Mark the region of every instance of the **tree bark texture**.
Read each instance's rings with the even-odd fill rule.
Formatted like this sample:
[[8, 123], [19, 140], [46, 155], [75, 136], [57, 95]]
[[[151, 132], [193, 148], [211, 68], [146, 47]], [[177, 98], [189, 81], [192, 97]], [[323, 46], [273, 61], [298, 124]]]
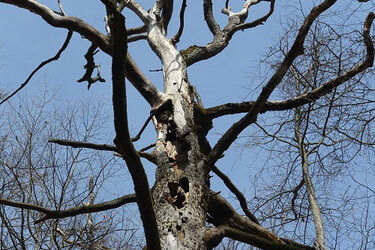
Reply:
[[193, 90], [188, 81], [186, 73], [186, 65], [181, 55], [162, 32], [161, 26], [155, 23], [149, 31], [148, 39], [151, 47], [159, 56], [163, 65], [164, 93], [161, 103], [155, 108], [159, 110], [153, 119], [157, 133], [157, 140], [154, 152], [157, 160], [156, 181], [152, 193], [154, 201], [162, 249], [206, 249], [204, 239], [206, 223], [207, 200], [209, 188], [208, 174], [209, 168], [202, 160], [204, 156], [200, 148], [198, 135], [195, 127]]

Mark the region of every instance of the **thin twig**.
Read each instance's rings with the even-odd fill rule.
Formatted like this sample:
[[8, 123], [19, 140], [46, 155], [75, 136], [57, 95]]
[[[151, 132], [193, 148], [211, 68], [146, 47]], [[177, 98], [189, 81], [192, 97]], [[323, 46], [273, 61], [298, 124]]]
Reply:
[[51, 139], [47, 142], [54, 143], [65, 146], [70, 146], [74, 148], [86, 148], [98, 150], [109, 151], [119, 152], [118, 148], [116, 146], [104, 144], [97, 144], [79, 141], [73, 141], [57, 139]]
[[57, 61], [60, 57], [62, 53], [67, 47], [71, 39], [73, 33], [70, 29], [65, 40], [62, 46], [56, 54], [55, 56], [48, 59], [42, 62], [29, 76], [24, 83], [21, 84], [20, 87], [10, 94], [10, 95], [0, 102], [0, 106], [16, 94], [26, 86], [29, 82], [35, 73], [37, 72], [43, 67], [47, 64], [53, 61]]

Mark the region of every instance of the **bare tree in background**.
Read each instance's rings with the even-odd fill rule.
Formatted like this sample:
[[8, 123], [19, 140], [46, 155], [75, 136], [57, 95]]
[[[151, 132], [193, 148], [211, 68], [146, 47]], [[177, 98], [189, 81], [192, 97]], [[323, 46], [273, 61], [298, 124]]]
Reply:
[[[42, 63], [36, 70], [53, 60], [57, 60], [68, 44], [72, 33], [76, 32], [92, 43], [86, 54], [86, 72], [80, 81], [88, 81], [88, 89], [95, 81], [102, 81], [99, 67], [95, 65], [94, 58], [97, 48], [112, 57], [112, 83], [115, 136], [113, 140], [114, 145], [96, 144], [77, 138], [50, 139], [50, 142], [75, 148], [86, 148], [113, 152], [124, 160], [132, 178], [135, 194], [96, 204], [88, 187], [86, 205], [64, 209], [58, 201], [53, 210], [45, 208], [50, 199], [39, 205], [37, 201], [29, 199], [27, 193], [2, 199], [1, 204], [19, 208], [38, 211], [41, 215], [33, 221], [38, 224], [54, 219], [61, 221], [65, 218], [114, 208], [136, 200], [143, 225], [147, 249], [208, 249], [216, 246], [226, 237], [257, 247], [267, 249], [313, 249], [312, 242], [304, 243], [303, 239], [292, 240], [288, 234], [283, 237], [261, 225], [259, 217], [270, 211], [259, 206], [257, 210], [250, 211], [245, 197], [225, 174], [216, 166], [217, 162], [245, 129], [257, 125], [257, 120], [266, 119], [268, 114], [285, 111], [294, 112], [295, 139], [297, 139], [298, 156], [309, 160], [303, 170], [303, 181], [299, 173], [298, 178], [306, 186], [308, 202], [293, 203], [309, 206], [304, 210], [312, 211], [316, 227], [315, 244], [318, 249], [325, 249], [324, 236], [319, 217], [322, 212], [320, 198], [313, 189], [314, 183], [310, 181], [311, 174], [307, 171], [310, 166], [309, 139], [308, 128], [312, 122], [305, 119], [320, 100], [331, 100], [332, 106], [341, 97], [336, 90], [351, 80], [355, 86], [357, 79], [373, 66], [374, 49], [370, 31], [375, 14], [371, 12], [361, 16], [361, 29], [357, 44], [360, 55], [342, 67], [336, 68], [334, 57], [332, 62], [333, 72], [323, 74], [314, 70], [314, 59], [322, 60], [319, 56], [311, 58], [312, 74], [317, 73], [319, 80], [308, 85], [298, 77], [304, 76], [306, 71], [296, 72], [297, 90], [287, 95], [278, 95], [276, 90], [282, 88], [284, 82], [296, 71], [295, 65], [304, 54], [308, 36], [319, 17], [333, 12], [340, 1], [331, 0], [319, 1], [298, 22], [298, 28], [283, 51], [282, 60], [269, 69], [271, 74], [256, 93], [254, 101], [239, 103], [231, 103], [209, 108], [203, 107], [196, 89], [189, 83], [187, 71], [189, 66], [217, 55], [228, 46], [237, 31], [250, 30], [255, 27], [267, 29], [267, 21], [277, 9], [274, 0], [247, 0], [239, 11], [230, 9], [229, 1], [222, 3], [222, 13], [229, 18], [223, 27], [216, 22], [212, 0], [203, 0], [203, 17], [213, 37], [209, 43], [201, 46], [194, 45], [179, 51], [176, 46], [184, 31], [186, 0], [177, 9], [173, 0], [156, 0], [149, 10], [134, 0], [115, 1], [103, 0], [103, 14], [108, 22], [105, 35], [83, 20], [66, 15], [59, 0], [60, 11], [56, 11], [34, 0], [0, 0], [0, 2], [28, 10], [39, 16], [52, 26], [69, 30], [66, 41], [56, 56]], [[137, 150], [132, 143], [140, 138], [143, 129], [132, 139], [129, 132], [125, 82], [126, 77], [150, 105], [150, 116], [145, 118], [146, 123], [153, 121], [157, 135], [151, 154], [144, 151], [150, 148]], [[143, 74], [127, 51], [127, 43], [147, 39], [148, 44], [161, 61], [164, 87], [160, 90]], [[235, 113], [244, 113], [243, 117], [233, 124], [212, 147], [205, 138], [213, 126], [212, 120]], [[232, 205], [214, 190], [210, 190], [210, 171], [220, 177], [228, 188], [238, 199], [244, 215], [239, 214]], [[156, 181], [151, 191], [140, 157], [144, 157], [156, 165]], [[124, 9], [131, 11], [143, 22], [141, 27], [125, 27]], [[168, 34], [168, 28], [174, 14], [179, 17], [179, 28], [176, 34]], [[66, 184], [76, 177], [72, 172], [80, 162], [72, 164], [64, 178]], [[258, 19], [250, 10], [261, 4], [268, 7]], [[321, 138], [327, 139], [330, 131], [317, 125], [316, 131]], [[18, 89], [2, 101], [4, 102], [24, 87], [35, 72]], [[277, 214], [272, 214], [272, 220], [282, 223], [284, 218], [279, 218]], [[365, 1], [352, 1], [352, 5], [358, 7]], [[296, 208], [292, 208], [298, 218], [302, 217]], [[271, 95], [281, 99], [277, 101], [269, 100]], [[60, 228], [54, 228], [53, 234], [60, 233]], [[328, 42], [326, 48], [336, 50]], [[344, 42], [342, 50], [349, 49]], [[64, 188], [57, 193], [66, 193]], [[65, 184], [67, 191], [72, 188]], [[98, 75], [92, 75], [95, 69]], [[266, 121], [273, 124], [273, 119]], [[77, 192], [83, 192], [77, 187]]]
[[[0, 166], [1, 188], [0, 200], [2, 204], [12, 205], [11, 201], [18, 201], [20, 206], [27, 208], [27, 204], [33, 204], [35, 210], [21, 209], [2, 205], [0, 209], [1, 226], [0, 239], [1, 249], [58, 249], [62, 248], [101, 249], [135, 247], [136, 241], [132, 237], [137, 229], [130, 222], [131, 214], [129, 210], [117, 210], [117, 215], [110, 212], [104, 213], [100, 216], [89, 214], [65, 219], [45, 221], [35, 224], [42, 214], [43, 209], [50, 210], [62, 210], [77, 206], [83, 208], [103, 199], [103, 190], [109, 182], [117, 176], [125, 174], [115, 157], [101, 152], [86, 152], [82, 149], [64, 148], [48, 143], [48, 138], [58, 135], [64, 138], [85, 141], [98, 137], [107, 119], [102, 104], [89, 102], [70, 105], [63, 110], [51, 104], [57, 96], [46, 91], [44, 95], [33, 100], [28, 100], [24, 97], [14, 104], [10, 103], [7, 110], [1, 118]], [[127, 218], [120, 215], [125, 212], [129, 213]]]
[[[356, 206], [369, 213], [368, 204], [374, 196], [364, 194], [372, 188], [364, 185], [358, 193], [360, 183], [353, 182], [356, 172], [365, 172], [367, 163], [357, 163], [364, 156], [360, 153], [370, 150], [374, 146], [372, 121], [375, 116], [373, 108], [375, 97], [368, 74], [363, 72], [342, 85], [335, 88], [333, 92], [313, 102], [273, 116], [274, 124], [262, 119], [256, 124], [258, 128], [249, 137], [246, 144], [254, 150], [260, 148], [269, 152], [269, 162], [255, 174], [256, 178], [268, 178], [267, 185], [254, 183], [256, 200], [253, 204], [254, 210], [262, 213], [260, 220], [266, 223], [272, 228], [282, 234], [292, 231], [295, 238], [311, 238], [310, 223], [314, 224], [316, 249], [335, 249], [348, 239], [348, 235], [342, 232], [355, 225], [361, 227], [363, 222], [354, 215], [360, 211], [352, 208]], [[307, 37], [303, 55], [296, 59], [280, 85], [279, 91], [281, 95], [289, 98], [307, 93], [313, 89], [317, 88], [324, 79], [334, 77], [344, 71], [362, 56], [357, 48], [358, 33], [349, 31], [353, 24], [342, 26], [335, 25], [329, 16], [316, 21]], [[267, 68], [278, 64], [280, 56], [286, 53], [291, 35], [297, 32], [294, 23], [290, 23], [277, 46], [272, 48], [264, 62]], [[375, 239], [366, 235], [362, 239], [374, 243]], [[341, 217], [345, 217], [345, 223], [334, 224]], [[339, 189], [347, 191], [345, 195], [338, 197]], [[359, 244], [351, 239], [349, 243], [362, 249]], [[371, 227], [374, 222], [372, 217], [366, 224]], [[270, 179], [268, 171], [274, 172]], [[328, 232], [327, 245], [325, 239]]]

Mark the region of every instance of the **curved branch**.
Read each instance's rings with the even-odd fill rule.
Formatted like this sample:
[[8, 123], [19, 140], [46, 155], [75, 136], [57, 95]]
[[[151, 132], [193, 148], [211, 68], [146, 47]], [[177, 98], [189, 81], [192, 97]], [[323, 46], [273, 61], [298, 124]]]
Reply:
[[259, 225], [260, 225], [259, 221], [258, 220], [254, 215], [254, 214], [250, 212], [247, 206], [247, 202], [245, 197], [232, 182], [229, 177], [222, 172], [214, 165], [209, 168], [224, 182], [224, 183], [233, 194], [235, 195], [239, 202], [242, 209], [248, 218], [255, 223]]
[[174, 0], [163, 0], [162, 3], [162, 14], [160, 22], [161, 26], [165, 32], [166, 33], [167, 33], [167, 29], [173, 13], [173, 6]]
[[19, 88], [18, 88], [8, 96], [0, 102], [0, 106], [16, 94], [26, 86], [36, 72], [38, 71], [47, 64], [53, 61], [57, 61], [60, 57], [62, 53], [67, 47], [68, 46], [72, 36], [73, 32], [71, 31], [69, 31], [65, 40], [62, 46], [56, 54], [55, 56], [48, 59], [39, 64], [40, 65], [36, 68], [34, 70], [25, 81], [25, 82], [21, 84]]
[[218, 229], [216, 230], [223, 231], [223, 236], [226, 237], [243, 242], [262, 249], [267, 249], [290, 250], [311, 250], [315, 249], [314, 247], [306, 246], [295, 242], [289, 241], [286, 243], [273, 242], [269, 240], [265, 239], [254, 234], [245, 232], [241, 230], [224, 225], [222, 225], [216, 228]]
[[124, 0], [124, 5], [128, 8], [132, 10], [142, 21], [145, 25], [148, 25], [150, 20], [149, 19], [150, 17], [148, 13], [140, 4], [133, 0], [126, 0], [125, 2]]
[[221, 196], [211, 190], [208, 209], [209, 218], [209, 222], [213, 224], [217, 227], [217, 230], [225, 230], [221, 232], [223, 236], [228, 237], [265, 249], [314, 249], [313, 247], [305, 246], [288, 239], [281, 238], [261, 226], [238, 214], [232, 206]]
[[212, 0], [204, 0], [203, 2], [204, 18], [211, 32], [214, 36], [220, 32], [221, 31], [219, 26], [214, 18], [213, 12], [212, 9]]
[[135, 203], [136, 201], [136, 197], [135, 193], [130, 195], [126, 195], [113, 200], [101, 203], [96, 204], [84, 205], [64, 210], [50, 210], [47, 212], [42, 212], [46, 214], [46, 215], [35, 221], [36, 224], [44, 221], [49, 219], [53, 219], [70, 217], [82, 214], [90, 213], [94, 213], [108, 210], [117, 208], [123, 205], [130, 203]]
[[[330, 92], [338, 86], [344, 83], [368, 68], [372, 67], [374, 62], [374, 46], [370, 36], [370, 29], [375, 18], [375, 14], [372, 12], [367, 15], [364, 24], [363, 37], [366, 50], [366, 55], [365, 60], [357, 64], [347, 71], [333, 79], [330, 80], [318, 87], [305, 94], [300, 95], [284, 101], [267, 101], [259, 112], [260, 113], [264, 113], [268, 111], [280, 111], [292, 109], [315, 101]], [[250, 102], [234, 103], [229, 103], [205, 109], [207, 118], [214, 119], [221, 116], [232, 114], [245, 113], [250, 111], [253, 107], [255, 103], [254, 101]]]
[[262, 111], [268, 98], [276, 87], [281, 81], [296, 57], [303, 52], [303, 44], [310, 27], [316, 18], [322, 13], [334, 4], [337, 0], [327, 0], [315, 7], [314, 7], [305, 19], [291, 48], [285, 57], [283, 61], [274, 74], [262, 90], [260, 94], [250, 110], [245, 116], [231, 126], [219, 140], [208, 156], [207, 159], [210, 164], [214, 164], [235, 140], [240, 133], [251, 124], [255, 122], [259, 113]]
[[[74, 31], [78, 33], [89, 40], [107, 54], [112, 55], [111, 44], [110, 46], [108, 38], [103, 34], [79, 18], [67, 16], [62, 16], [57, 14], [52, 10], [46, 6], [34, 0], [0, 0], [0, 3], [10, 4], [30, 11], [42, 17], [46, 22], [52, 26], [66, 29]], [[161, 95], [157, 89], [143, 73], [142, 73], [129, 54], [128, 53], [126, 63], [126, 75], [129, 80], [147, 101], [152, 106], [158, 101]]]
[[57, 14], [52, 10], [46, 6], [34, 0], [0, 0], [0, 2], [13, 5], [21, 8], [26, 9], [42, 17], [46, 22], [52, 26], [56, 27], [65, 28], [76, 32], [80, 34], [92, 42], [98, 45], [105, 52], [110, 54], [111, 49], [109, 43], [108, 38], [103, 34], [79, 18], [68, 16], [62, 16]]
[[184, 27], [184, 18], [185, 10], [187, 6], [186, 4], [186, 0], [183, 0], [182, 3], [180, 13], [180, 26], [176, 34], [171, 40], [173, 44], [177, 44], [180, 40], [180, 38], [182, 34]]
[[232, 29], [232, 33], [234, 33], [237, 31], [252, 28], [256, 27], [256, 26], [264, 24], [273, 13], [274, 11], [275, 0], [265, 0], [270, 2], [270, 8], [268, 13], [264, 16], [254, 21], [247, 23], [240, 24], [236, 26]]
[[224, 11], [229, 17], [227, 25], [221, 30], [219, 26], [216, 22], [212, 13], [212, 0], [204, 0], [204, 13], [206, 22], [210, 30], [214, 35], [213, 41], [204, 46], [198, 46], [194, 45], [184, 50], [181, 50], [181, 54], [182, 54], [187, 65], [187, 67], [199, 61], [205, 60], [214, 56], [218, 54], [225, 49], [228, 45], [234, 33], [239, 30], [245, 29], [239, 25], [243, 24], [247, 16], [248, 10], [250, 6], [258, 3], [264, 1], [270, 1], [271, 3], [270, 11], [263, 17], [251, 23], [247, 24], [249, 28], [255, 27], [263, 23], [272, 15], [273, 11], [274, 4], [274, 0], [261, 0], [247, 1], [244, 6], [243, 10], [237, 13], [233, 13], [228, 9], [224, 9]]

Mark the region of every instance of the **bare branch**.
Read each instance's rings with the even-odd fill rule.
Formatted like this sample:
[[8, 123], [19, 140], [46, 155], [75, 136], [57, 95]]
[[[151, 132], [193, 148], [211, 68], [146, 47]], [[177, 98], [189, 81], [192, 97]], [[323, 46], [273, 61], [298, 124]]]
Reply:
[[119, 12], [110, 10], [109, 24], [111, 32], [112, 54], [112, 75], [113, 97], [114, 123], [116, 135], [114, 141], [120, 152], [127, 164], [130, 173], [132, 177], [137, 198], [137, 202], [144, 228], [147, 245], [156, 249], [160, 249], [160, 242], [154, 209], [149, 188], [147, 177], [138, 154], [131, 141], [128, 127], [126, 98], [125, 77], [125, 65], [127, 54], [127, 37], [125, 25], [125, 18]]
[[316, 197], [314, 185], [311, 178], [309, 171], [308, 152], [306, 152], [306, 146], [304, 141], [306, 133], [306, 128], [302, 135], [301, 130], [301, 126], [302, 120], [301, 116], [300, 107], [297, 107], [295, 113], [295, 136], [298, 144], [302, 167], [302, 172], [303, 178], [307, 192], [309, 202], [311, 209], [313, 215], [315, 228], [316, 238], [314, 244], [318, 250], [326, 250], [325, 237], [325, 232], [323, 222], [321, 216], [321, 211]]
[[113, 209], [117, 208], [125, 204], [132, 203], [136, 202], [136, 197], [134, 193], [130, 195], [126, 195], [113, 200], [101, 203], [96, 204], [84, 205], [64, 210], [52, 210], [38, 205], [20, 202], [13, 201], [5, 199], [0, 199], [0, 204], [3, 205], [25, 209], [28, 209], [40, 212], [46, 215], [35, 221], [36, 224], [44, 221], [50, 219], [65, 218], [87, 213], [93, 213]]
[[132, 36], [128, 37], [128, 43], [135, 42], [141, 40], [147, 40], [147, 35], [134, 35], [136, 36]]
[[215, 225], [219, 231], [223, 229], [230, 231], [224, 232], [224, 236], [248, 243], [252, 245], [266, 249], [315, 249], [312, 247], [305, 246], [290, 240], [281, 238], [275, 235], [271, 232], [257, 224], [244, 217], [239, 215], [231, 205], [221, 196], [211, 191], [208, 209], [209, 218], [209, 222]]
[[250, 212], [247, 206], [247, 202], [245, 197], [232, 182], [229, 177], [222, 172], [214, 165], [210, 167], [213, 172], [220, 178], [222, 179], [224, 183], [233, 194], [235, 195], [239, 202], [242, 209], [248, 218], [252, 221], [257, 224], [260, 224], [258, 220], [254, 215], [254, 214]]
[[[370, 35], [370, 28], [374, 19], [375, 14], [371, 11], [366, 18], [364, 25], [363, 36], [366, 49], [366, 55], [365, 60], [357, 64], [347, 71], [316, 88], [306, 93], [284, 101], [266, 101], [258, 113], [264, 113], [268, 111], [279, 111], [292, 109], [315, 101], [333, 90], [333, 89], [349, 80], [366, 69], [373, 66], [374, 56], [374, 47]], [[254, 107], [255, 102], [251, 102], [233, 103], [229, 103], [206, 109], [208, 118], [213, 119], [225, 115], [249, 112]]]
[[48, 59], [42, 62], [28, 77], [25, 81], [25, 82], [21, 84], [19, 88], [18, 88], [8, 96], [1, 101], [0, 104], [1, 105], [4, 103], [16, 94], [26, 86], [36, 72], [49, 63], [53, 61], [57, 61], [60, 57], [62, 53], [67, 47], [71, 39], [73, 32], [71, 31], [69, 31], [65, 40], [62, 46], [56, 54], [55, 56]]
[[204, 17], [207, 24], [210, 30], [214, 36], [220, 32], [221, 32], [220, 28], [216, 21], [215, 21], [212, 9], [212, 0], [204, 0], [203, 3]]
[[[246, 19], [249, 7], [262, 1], [262, 0], [246, 1], [243, 10], [237, 13], [230, 12], [229, 7], [224, 10], [229, 16], [228, 24], [221, 30], [216, 22], [212, 13], [212, 0], [204, 0], [204, 13], [206, 22], [210, 30], [214, 35], [213, 40], [205, 46], [198, 46], [194, 45], [184, 50], [181, 50], [181, 53], [184, 57], [187, 67], [199, 61], [207, 59], [212, 57], [216, 55], [225, 49], [229, 43], [234, 33], [239, 30], [245, 28], [240, 28], [239, 25], [243, 24]], [[271, 5], [270, 10], [265, 16], [251, 23], [249, 23], [247, 28], [252, 28], [264, 23], [273, 12], [274, 0], [263, 0], [264, 1], [271, 1]]]
[[66, 14], [64, 10], [62, 5], [61, 0], [58, 0], [58, 5], [60, 10], [64, 17], [65, 15], [66, 17]]
[[118, 148], [115, 146], [104, 144], [97, 144], [79, 141], [73, 141], [57, 139], [51, 139], [47, 142], [54, 143], [65, 146], [69, 146], [75, 148], [86, 148], [99, 150], [108, 151], [119, 152]]
[[157, 104], [160, 100], [162, 95], [161, 93], [154, 85], [143, 73], [136, 64], [128, 52], [126, 60], [126, 71], [125, 73], [127, 78], [139, 92], [151, 106], [153, 106]]
[[139, 150], [141, 152], [147, 151], [149, 149], [156, 146], [156, 143], [153, 143]]
[[268, 13], [262, 17], [257, 19], [257, 20], [247, 23], [240, 24], [236, 26], [232, 29], [232, 33], [233, 33], [239, 30], [242, 30], [256, 27], [256, 26], [264, 24], [273, 13], [274, 11], [275, 0], [266, 0], [270, 2], [270, 8]]
[[128, 8], [132, 10], [143, 22], [146, 25], [148, 25], [150, 21], [150, 17], [148, 13], [140, 4], [135, 1], [131, 0], [126, 0], [125, 2], [124, 0], [124, 5]]
[[55, 27], [65, 28], [76, 32], [80, 34], [92, 42], [98, 45], [105, 52], [110, 54], [110, 46], [107, 37], [103, 34], [82, 20], [78, 18], [69, 16], [62, 16], [57, 14], [52, 10], [46, 6], [34, 0], [0, 0], [0, 2], [13, 5], [22, 8], [26, 9], [42, 17], [46, 22]]
[[36, 224], [44, 221], [49, 219], [53, 219], [70, 217], [82, 214], [93, 213], [104, 211], [117, 208], [126, 204], [136, 202], [136, 198], [135, 194], [130, 194], [132, 195], [125, 195], [116, 199], [109, 201], [101, 203], [96, 204], [84, 205], [64, 210], [50, 210], [47, 212], [42, 212], [46, 214], [46, 215], [39, 219], [35, 221]]
[[129, 36], [137, 34], [145, 33], [146, 31], [146, 26], [144, 25], [142, 26], [128, 29], [127, 31], [127, 35]]
[[[90, 89], [91, 85], [97, 81], [104, 82], [105, 82], [105, 79], [102, 78], [100, 74], [100, 66], [95, 64], [94, 59], [94, 55], [99, 51], [95, 50], [97, 49], [97, 46], [93, 44], [89, 47], [89, 48], [87, 52], [84, 56], [87, 62], [85, 66], [83, 67], [87, 70], [86, 71], [84, 75], [81, 79], [77, 80], [79, 82], [87, 81], [88, 83], [87, 89]], [[93, 72], [96, 67], [97, 71], [97, 76], [93, 77], [92, 76]]]
[[276, 87], [279, 84], [296, 57], [303, 52], [303, 43], [311, 25], [316, 18], [322, 13], [334, 4], [337, 0], [327, 0], [315, 7], [314, 7], [306, 18], [303, 24], [300, 28], [299, 32], [291, 48], [285, 57], [283, 61], [274, 74], [265, 86], [250, 110], [241, 120], [233, 124], [219, 140], [210, 153], [207, 159], [213, 165], [229, 147], [243, 130], [248, 126], [256, 121], [258, 115], [263, 109], [268, 98]]
[[173, 6], [174, 0], [163, 0], [162, 3], [162, 14], [161, 18], [160, 23], [165, 33], [167, 33], [167, 31], [168, 25], [171, 19], [173, 12]]
[[[103, 34], [79, 18], [73, 17], [67, 17], [59, 15], [44, 5], [34, 0], [0, 0], [0, 2], [17, 6], [28, 10], [40, 16], [48, 23], [53, 26], [68, 29], [77, 32], [98, 46], [101, 50], [110, 55], [112, 54], [111, 46], [110, 46], [108, 38]], [[129, 80], [149, 103], [152, 106], [160, 99], [160, 94], [156, 87], [155, 87], [139, 69], [129, 54], [127, 56], [126, 71], [126, 75]], [[131, 0], [129, 4], [134, 3]]]
[[29, 209], [40, 212], [48, 214], [51, 210], [48, 209], [44, 207], [38, 205], [21, 202], [11, 201], [13, 200], [4, 199], [0, 198], [0, 204], [2, 205], [14, 207], [25, 209]]
[[264, 249], [269, 249], [292, 250], [301, 250], [305, 249], [307, 250], [311, 250], [315, 249], [314, 247], [306, 246], [295, 242], [289, 241], [283, 243], [275, 242], [265, 239], [254, 234], [245, 232], [239, 229], [233, 228], [225, 225], [221, 225], [216, 229], [223, 232], [224, 237], [228, 237], [232, 239], [236, 240], [253, 245], [254, 246]]
[[177, 44], [179, 41], [183, 31], [184, 27], [184, 15], [187, 4], [186, 6], [186, 0], [183, 0], [180, 12], [180, 26], [176, 34], [171, 40], [173, 44]]

